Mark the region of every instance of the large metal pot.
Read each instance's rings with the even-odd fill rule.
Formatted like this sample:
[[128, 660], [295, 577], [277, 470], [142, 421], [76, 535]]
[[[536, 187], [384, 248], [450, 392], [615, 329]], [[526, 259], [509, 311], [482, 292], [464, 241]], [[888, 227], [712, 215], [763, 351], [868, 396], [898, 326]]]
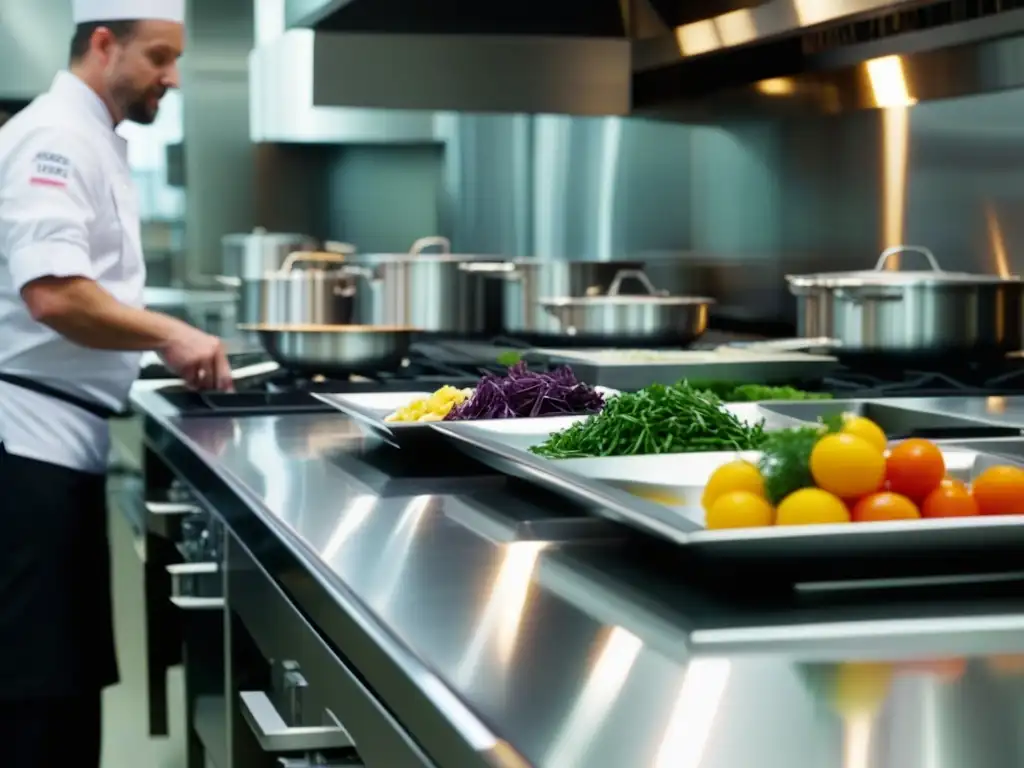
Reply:
[[350, 272], [359, 270], [346, 264], [344, 255], [328, 252], [295, 252], [286, 259], [280, 270], [266, 274], [262, 279], [245, 281], [258, 286], [259, 323], [281, 325], [351, 325], [369, 311], [360, 302], [370, 301], [370, 297], [359, 295], [356, 277]]
[[[798, 298], [798, 333], [807, 338], [828, 338], [837, 351], [845, 354], [914, 353], [976, 357], [997, 356], [1022, 349], [1022, 278], [943, 271], [930, 250], [919, 246], [896, 246], [883, 251], [874, 270], [787, 276], [791, 292]], [[924, 271], [886, 271], [887, 260], [902, 251], [923, 254], [932, 269]]]
[[[347, 261], [362, 267], [359, 294], [368, 296], [360, 322], [367, 325], [412, 326], [426, 333], [462, 337], [494, 335], [500, 332], [501, 312], [501, 292], [484, 275], [473, 270], [471, 265], [484, 261], [492, 261], [498, 257], [458, 255], [450, 253], [450, 242], [444, 237], [429, 237], [416, 241], [409, 254], [354, 254]], [[431, 248], [439, 249], [441, 253], [431, 254], [424, 253]]]
[[290, 253], [316, 250], [317, 244], [313, 238], [296, 233], [272, 233], [258, 227], [250, 234], [229, 234], [222, 238], [223, 263], [221, 275], [216, 278], [219, 283], [237, 291], [237, 303], [236, 320], [241, 323], [259, 322], [260, 287], [257, 281], [267, 273], [278, 271]]
[[[564, 337], [559, 321], [541, 306], [540, 300], [545, 297], [578, 297], [606, 295], [617, 275], [624, 270], [643, 270], [643, 262], [621, 261], [556, 261], [531, 259], [518, 259], [500, 264], [477, 264], [468, 268], [503, 280], [503, 330], [506, 335], [529, 339]], [[624, 294], [630, 293], [628, 283]]]
[[[606, 294], [599, 296], [545, 298], [539, 304], [557, 320], [565, 336], [585, 339], [594, 344], [620, 347], [660, 345], [671, 346], [687, 346], [701, 336], [707, 330], [709, 307], [716, 301], [706, 297], [670, 296], [654, 287], [645, 273], [640, 270], [621, 270], [614, 279]], [[625, 280], [636, 280], [647, 291], [646, 295], [626, 295], [620, 292]]]
[[[310, 236], [293, 233], [272, 233], [258, 227], [250, 234], [231, 234], [222, 238], [223, 258], [223, 273], [215, 278], [221, 284], [238, 292], [236, 318], [239, 323], [257, 323], [265, 320], [261, 313], [264, 287], [261, 282], [266, 275], [278, 272], [291, 254], [297, 252], [315, 252], [318, 247], [317, 241]], [[346, 254], [354, 252], [355, 247], [344, 243], [333, 243], [325, 250]]]

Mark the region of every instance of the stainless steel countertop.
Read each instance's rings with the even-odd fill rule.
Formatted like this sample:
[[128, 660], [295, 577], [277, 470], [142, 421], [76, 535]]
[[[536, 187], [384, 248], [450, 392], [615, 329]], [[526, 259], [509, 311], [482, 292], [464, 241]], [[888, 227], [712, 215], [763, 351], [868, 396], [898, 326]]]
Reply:
[[159, 309], [171, 307], [196, 307], [202, 305], [231, 305], [235, 300], [235, 294], [229, 291], [217, 290], [200, 290], [165, 287], [146, 287], [144, 294], [144, 299], [146, 306], [155, 309]]
[[[896, 593], [806, 593], [763, 591], [756, 575], [731, 580], [732, 592], [675, 572], [664, 552], [653, 553], [619, 529], [573, 517], [573, 511], [504, 479], [482, 474], [452, 451], [449, 477], [441, 476], [425, 451], [402, 453], [374, 442], [342, 415], [186, 419], [173, 415], [149, 383], [132, 394], [135, 405], [186, 444], [237, 491], [256, 515], [299, 551], [307, 567], [327, 580], [339, 610], [354, 617], [407, 679], [415, 682], [458, 733], [481, 755], [480, 765], [618, 768], [1009, 768], [1024, 764], [1024, 738], [1018, 724], [1024, 708], [1024, 593], [1020, 582], [926, 588]], [[414, 709], [392, 696], [393, 680], [352, 649], [345, 654], [416, 739], [424, 736]], [[1024, 398], [1005, 398], [1003, 414], [1017, 413], [1024, 425]], [[958, 399], [948, 401], [954, 412], [983, 406]], [[565, 541], [536, 540], [548, 534]]]

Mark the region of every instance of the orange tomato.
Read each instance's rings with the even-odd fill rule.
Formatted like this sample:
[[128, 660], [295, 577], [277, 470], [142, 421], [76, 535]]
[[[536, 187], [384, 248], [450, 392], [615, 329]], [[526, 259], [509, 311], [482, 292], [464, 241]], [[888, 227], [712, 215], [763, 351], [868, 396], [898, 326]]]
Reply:
[[932, 676], [944, 682], [954, 682], [962, 678], [967, 669], [967, 659], [955, 657], [954, 658], [919, 660], [913, 660], [901, 662], [897, 665], [900, 671], [909, 674], [918, 674]]
[[908, 498], [899, 494], [890, 492], [879, 492], [865, 497], [858, 501], [854, 506], [852, 513], [852, 522], [871, 522], [914, 519], [920, 518], [920, 513], [916, 505]]
[[980, 514], [978, 505], [971, 493], [966, 487], [953, 481], [949, 483], [944, 482], [929, 494], [921, 504], [921, 516], [927, 518], [976, 516]]
[[1024, 469], [1011, 466], [993, 466], [984, 471], [972, 482], [972, 494], [982, 515], [1001, 515], [1024, 514]]
[[945, 476], [945, 463], [940, 449], [929, 441], [917, 438], [905, 440], [892, 448], [886, 464], [886, 475], [889, 489], [916, 501], [921, 501], [941, 484]]
[[954, 487], [968, 490], [967, 484], [960, 480], [946, 475], [940, 483], [940, 487]]
[[996, 655], [987, 658], [986, 663], [989, 669], [996, 674], [1006, 676], [1019, 676], [1024, 675], [1024, 655], [1020, 654], [1009, 654], [1007, 655]]

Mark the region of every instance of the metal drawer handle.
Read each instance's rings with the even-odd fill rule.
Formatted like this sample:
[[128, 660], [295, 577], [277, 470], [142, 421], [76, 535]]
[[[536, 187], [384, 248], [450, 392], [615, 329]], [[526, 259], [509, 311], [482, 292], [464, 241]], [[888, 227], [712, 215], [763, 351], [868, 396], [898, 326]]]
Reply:
[[197, 514], [201, 514], [202, 510], [193, 504], [174, 502], [160, 502], [146, 501], [145, 505], [147, 512], [155, 516], [183, 516]]
[[185, 610], [222, 610], [225, 606], [225, 602], [223, 597], [199, 597], [176, 595], [169, 598], [171, 603], [180, 609]]
[[170, 564], [165, 567], [172, 580], [169, 601], [181, 610], [216, 610], [223, 609], [225, 605], [224, 596], [200, 596], [189, 594], [195, 590], [190, 579], [217, 574], [221, 570], [217, 562], [199, 562], [193, 563]]
[[166, 567], [167, 572], [173, 577], [182, 576], [212, 574], [219, 572], [219, 565], [215, 562], [196, 562], [194, 563], [189, 563], [171, 564]]
[[298, 727], [289, 727], [266, 694], [259, 691], [242, 691], [239, 695], [242, 706], [242, 714], [252, 730], [261, 748], [267, 753], [300, 752], [355, 748], [355, 744], [350, 735], [328, 709], [327, 714], [337, 724], [332, 726]]

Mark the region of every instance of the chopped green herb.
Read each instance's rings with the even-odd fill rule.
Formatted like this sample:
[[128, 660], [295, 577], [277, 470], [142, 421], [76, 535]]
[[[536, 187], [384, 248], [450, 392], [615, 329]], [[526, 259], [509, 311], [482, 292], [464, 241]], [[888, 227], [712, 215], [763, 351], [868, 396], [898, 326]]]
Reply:
[[684, 386], [653, 385], [635, 393], [624, 393], [608, 400], [603, 411], [556, 434], [540, 445], [530, 448], [534, 454], [554, 459], [695, 452], [756, 450], [766, 438], [763, 423], [748, 425], [722, 407], [722, 401], [713, 393]]
[[772, 386], [756, 384], [739, 384], [735, 382], [707, 381], [684, 381], [676, 385], [711, 391], [727, 402], [751, 402], [758, 401], [791, 400], [799, 401], [832, 399], [832, 394], [811, 392], [787, 386]]
[[762, 454], [758, 466], [764, 480], [767, 498], [773, 504], [777, 504], [794, 491], [815, 486], [809, 464], [811, 452], [816, 444], [824, 435], [839, 431], [842, 426], [842, 414], [835, 414], [839, 418], [827, 417], [819, 425], [786, 429], [767, 433], [760, 447]]

